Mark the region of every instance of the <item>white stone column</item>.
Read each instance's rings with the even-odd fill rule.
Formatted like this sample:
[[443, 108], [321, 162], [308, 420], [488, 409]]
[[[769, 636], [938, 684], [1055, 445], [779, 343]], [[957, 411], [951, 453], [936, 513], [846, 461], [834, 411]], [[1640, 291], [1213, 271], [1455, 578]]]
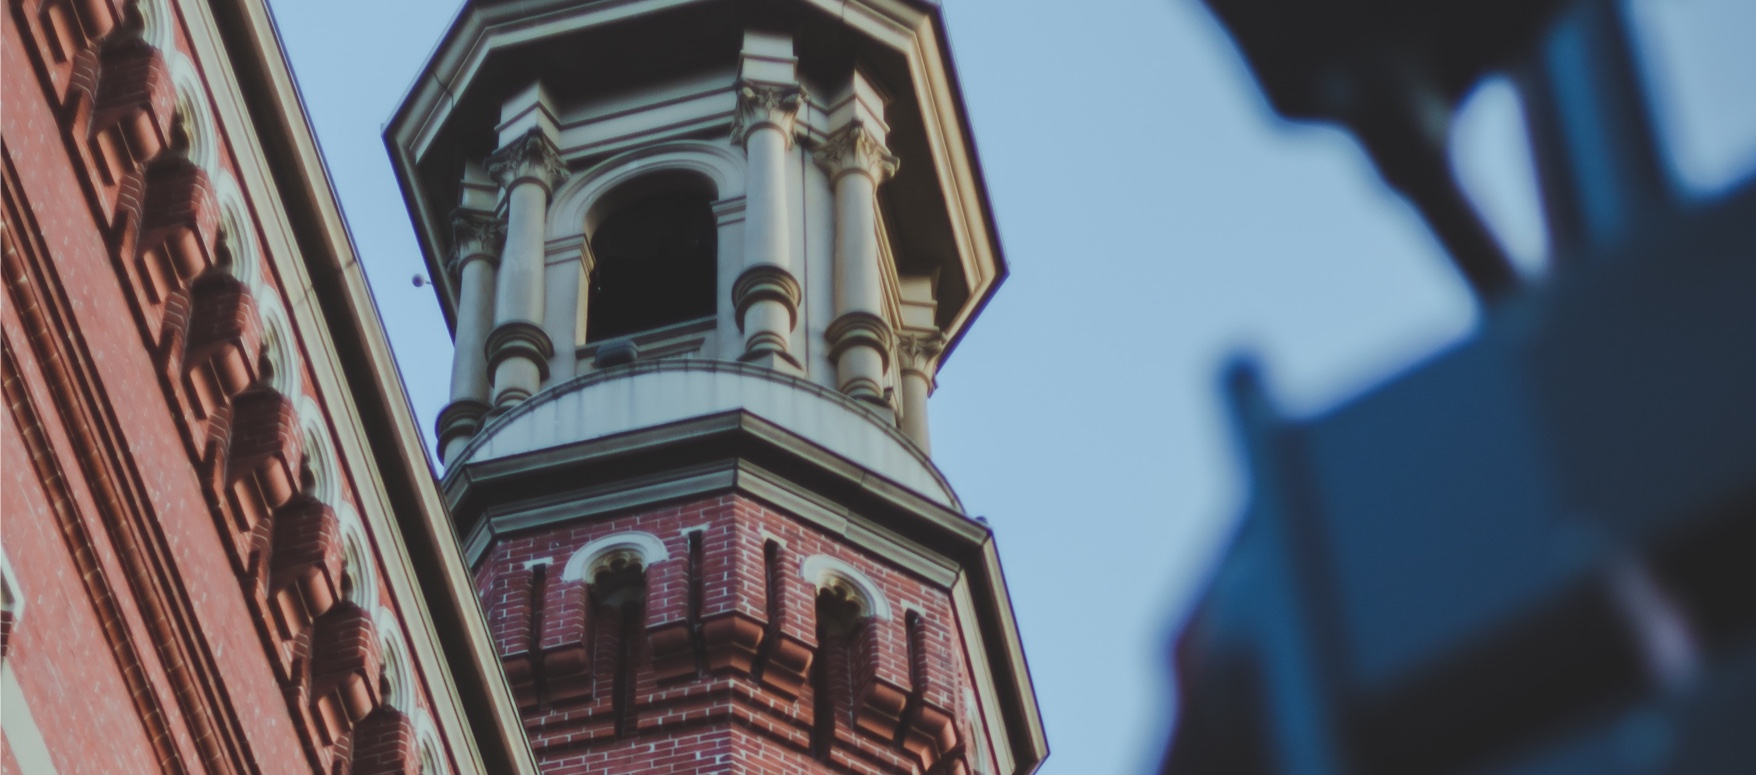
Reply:
[[937, 333], [906, 331], [898, 338], [897, 347], [902, 398], [901, 403], [901, 423], [903, 432], [925, 452], [931, 453], [928, 413], [928, 399], [934, 387], [937, 360], [944, 347], [944, 338]]
[[733, 303], [746, 344], [741, 359], [774, 368], [801, 369], [799, 360], [791, 353], [791, 334], [797, 322], [801, 288], [793, 272], [788, 211], [790, 198], [786, 169], [787, 153], [792, 147], [795, 118], [803, 100], [803, 90], [796, 85], [745, 84], [740, 87], [732, 135], [734, 143], [742, 144], [747, 152], [744, 270], [733, 286]]
[[582, 235], [577, 244], [550, 245], [551, 252], [546, 255], [545, 280], [546, 290], [543, 327], [553, 346], [553, 352], [550, 359], [548, 382], [555, 383], [572, 378], [577, 372], [577, 346], [582, 340], [577, 337], [582, 312], [588, 297], [581, 294], [584, 284], [584, 274], [590, 272], [585, 260], [584, 239]]
[[834, 289], [835, 317], [826, 332], [837, 369], [837, 385], [845, 395], [887, 406], [884, 387], [893, 330], [883, 314], [882, 273], [878, 241], [876, 187], [896, 171], [896, 160], [882, 144], [882, 137], [857, 120], [838, 131], [815, 154], [816, 161], [830, 172], [835, 195]]
[[543, 327], [545, 294], [544, 236], [548, 197], [565, 173], [553, 142], [539, 129], [534, 129], [511, 142], [489, 159], [488, 170], [507, 192], [507, 233], [496, 286], [495, 326], [487, 342], [488, 363], [493, 375], [492, 403], [497, 411], [511, 406], [533, 395], [547, 377], [553, 346]]
[[477, 433], [489, 408], [489, 381], [486, 342], [494, 321], [495, 275], [506, 226], [490, 213], [460, 209], [453, 217], [454, 256], [448, 267], [458, 289], [450, 402], [438, 417], [437, 430], [442, 461], [449, 462], [467, 441]]

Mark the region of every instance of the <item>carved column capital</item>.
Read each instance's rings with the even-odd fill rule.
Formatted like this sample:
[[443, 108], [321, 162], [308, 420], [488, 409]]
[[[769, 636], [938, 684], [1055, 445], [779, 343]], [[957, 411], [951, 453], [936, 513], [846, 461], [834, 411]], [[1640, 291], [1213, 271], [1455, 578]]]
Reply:
[[940, 332], [926, 332], [915, 330], [905, 330], [897, 335], [897, 353], [899, 369], [904, 372], [918, 372], [932, 380], [936, 370], [938, 358], [943, 351], [946, 341]]
[[744, 83], [739, 86], [735, 111], [731, 131], [732, 142], [737, 145], [743, 145], [751, 132], [763, 126], [771, 126], [780, 131], [790, 149], [792, 142], [797, 114], [803, 104], [805, 94], [803, 88], [796, 85], [785, 86]]
[[865, 174], [876, 184], [885, 181], [897, 171], [899, 159], [888, 150], [877, 136], [860, 123], [853, 123], [831, 136], [814, 154], [814, 160], [828, 171], [832, 180], [838, 180], [845, 174], [857, 172]]
[[539, 129], [534, 129], [488, 157], [486, 164], [488, 173], [503, 187], [509, 190], [521, 182], [535, 182], [551, 193], [567, 175], [567, 170], [553, 141]]
[[506, 235], [506, 223], [490, 213], [473, 210], [459, 209], [452, 212], [453, 253], [446, 269], [454, 275], [460, 273], [464, 264], [471, 259], [484, 259], [497, 266]]

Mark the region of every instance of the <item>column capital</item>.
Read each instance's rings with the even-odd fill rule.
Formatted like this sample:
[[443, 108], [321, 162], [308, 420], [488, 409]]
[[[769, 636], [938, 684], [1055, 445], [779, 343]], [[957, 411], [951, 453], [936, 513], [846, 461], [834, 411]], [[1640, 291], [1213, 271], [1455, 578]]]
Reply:
[[878, 136], [861, 123], [855, 121], [830, 137], [814, 154], [814, 160], [828, 171], [832, 180], [839, 180], [843, 175], [856, 172], [866, 174], [876, 185], [895, 175], [900, 160], [889, 151]]
[[487, 158], [487, 171], [503, 188], [510, 190], [519, 183], [528, 181], [537, 183], [550, 193], [566, 178], [567, 171], [554, 142], [539, 128], [534, 128]]
[[906, 372], [918, 372], [932, 380], [936, 369], [938, 357], [942, 354], [946, 343], [944, 337], [940, 332], [905, 329], [897, 334], [897, 353], [899, 370]]
[[506, 234], [505, 221], [488, 212], [460, 208], [452, 212], [453, 253], [447, 264], [447, 270], [453, 274], [460, 273], [464, 264], [473, 259], [479, 258], [487, 260], [493, 265], [497, 265]]
[[795, 85], [743, 82], [738, 86], [737, 101], [730, 135], [734, 144], [742, 146], [752, 131], [764, 126], [771, 126], [781, 132], [789, 148], [792, 142], [797, 114], [803, 104], [805, 93], [801, 86]]

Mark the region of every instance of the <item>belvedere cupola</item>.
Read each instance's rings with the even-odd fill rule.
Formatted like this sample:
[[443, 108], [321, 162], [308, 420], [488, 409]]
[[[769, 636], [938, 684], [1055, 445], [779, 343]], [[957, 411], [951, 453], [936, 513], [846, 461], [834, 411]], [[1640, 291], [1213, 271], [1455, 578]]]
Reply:
[[468, 2], [385, 132], [456, 346], [450, 402], [437, 422], [446, 497], [535, 754], [547, 772], [746, 772], [1027, 773], [1048, 754], [990, 529], [968, 515], [930, 457], [928, 405], [938, 368], [1006, 274], [936, 5], [924, 2], [617, 2]]

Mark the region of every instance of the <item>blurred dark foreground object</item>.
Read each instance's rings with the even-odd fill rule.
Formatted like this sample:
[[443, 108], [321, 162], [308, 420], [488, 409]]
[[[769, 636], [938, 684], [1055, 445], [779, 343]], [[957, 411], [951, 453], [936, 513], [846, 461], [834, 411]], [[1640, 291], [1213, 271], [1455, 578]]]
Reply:
[[[1756, 773], [1756, 185], [1746, 184], [1716, 201], [1680, 203], [1663, 173], [1619, 7], [1608, 0], [1205, 0], [1233, 34], [1273, 106], [1287, 118], [1341, 122], [1358, 137], [1383, 176], [1425, 216], [1484, 305], [1482, 328], [1469, 340], [1321, 417], [1293, 421], [1274, 410], [1250, 365], [1234, 366], [1226, 383], [1252, 475], [1251, 501], [1228, 552], [1177, 645], [1181, 716], [1163, 770], [1169, 775], [1312, 775]], [[1445, 149], [1452, 112], [1471, 87], [1490, 72], [1513, 73], [1523, 100], [1555, 263], [1540, 285], [1521, 282], [1452, 179]]]

